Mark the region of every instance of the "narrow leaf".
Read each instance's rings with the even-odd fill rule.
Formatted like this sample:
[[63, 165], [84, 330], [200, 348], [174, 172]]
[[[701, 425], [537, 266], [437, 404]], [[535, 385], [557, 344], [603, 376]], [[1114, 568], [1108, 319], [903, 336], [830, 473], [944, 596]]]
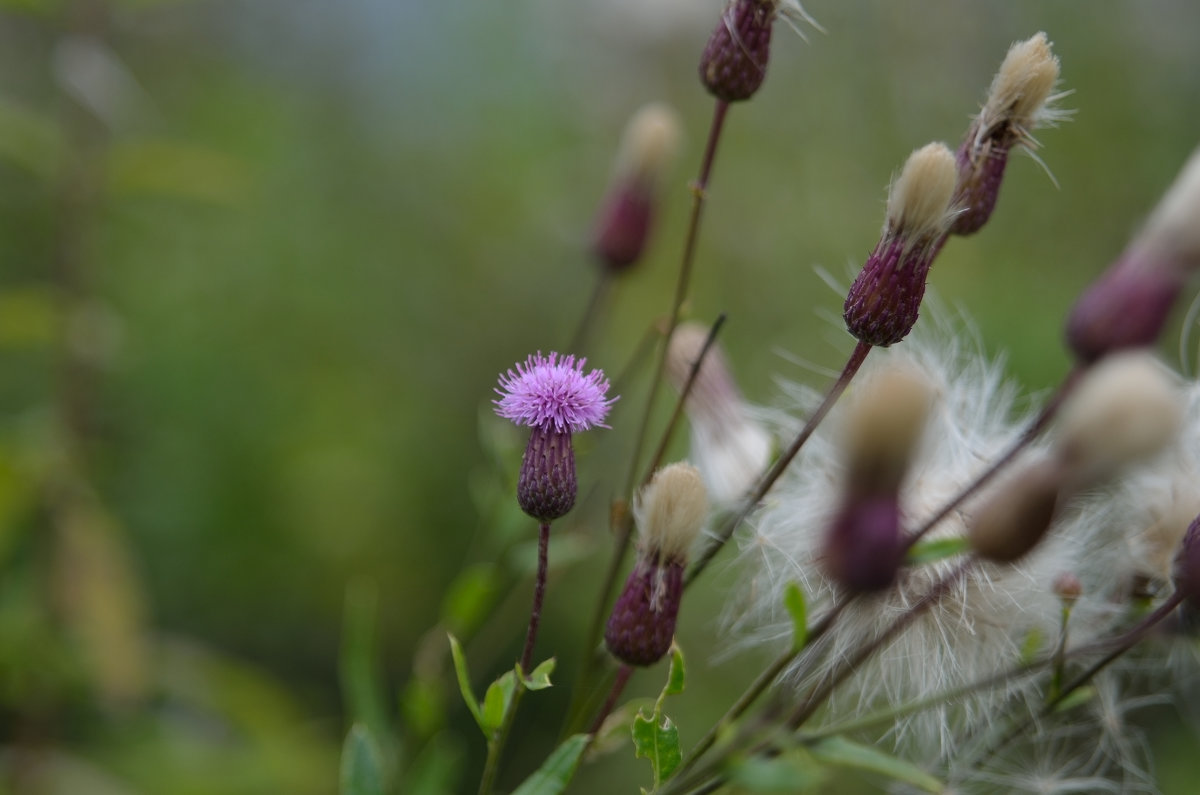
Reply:
[[856, 743], [839, 736], [822, 740], [810, 747], [811, 752], [819, 760], [827, 764], [880, 774], [895, 780], [906, 783], [928, 792], [937, 793], [943, 792], [945, 786], [939, 780], [914, 764], [872, 747]]
[[491, 684], [486, 692], [482, 709], [481, 727], [489, 738], [500, 726], [512, 700], [516, 682], [514, 671], [508, 671]]
[[485, 726], [477, 699], [471, 689], [465, 656], [460, 644], [453, 634], [448, 634], [452, 656], [460, 691], [465, 703], [486, 736], [490, 734]]
[[919, 542], [910, 549], [907, 555], [907, 564], [912, 565], [923, 565], [958, 555], [967, 551], [970, 542], [964, 537], [951, 537]]
[[683, 693], [686, 682], [686, 671], [683, 653], [679, 646], [673, 644], [671, 650], [671, 659], [667, 681], [662, 695], [671, 695]]
[[636, 758], [648, 758], [653, 768], [655, 789], [669, 778], [682, 761], [682, 755], [679, 742], [678, 729], [668, 717], [662, 716], [660, 724], [657, 720], [657, 715], [648, 718], [640, 710], [633, 723], [632, 734]]
[[546, 760], [543, 765], [519, 786], [511, 795], [557, 795], [563, 792], [569, 784], [588, 745], [590, 737], [585, 734], [576, 734], [564, 741]]
[[539, 690], [551, 687], [550, 675], [553, 671], [556, 665], [556, 658], [549, 658], [537, 666], [535, 668], [527, 678], [523, 678], [523, 683], [527, 690]]
[[793, 620], [793, 651], [800, 651], [806, 645], [808, 632], [807, 625], [807, 607], [804, 594], [799, 584], [792, 581], [785, 590], [784, 599], [784, 606]]
[[355, 723], [350, 730], [343, 747], [340, 771], [340, 795], [383, 795], [384, 787], [381, 754], [378, 746], [365, 724]]

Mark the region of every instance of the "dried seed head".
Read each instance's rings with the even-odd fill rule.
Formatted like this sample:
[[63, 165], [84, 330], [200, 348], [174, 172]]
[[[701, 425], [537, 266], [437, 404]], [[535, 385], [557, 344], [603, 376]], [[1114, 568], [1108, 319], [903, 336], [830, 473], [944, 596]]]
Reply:
[[621, 271], [634, 263], [641, 257], [654, 222], [662, 184], [678, 149], [681, 126], [673, 110], [661, 103], [652, 103], [641, 108], [631, 119], [626, 128], [618, 154], [614, 180], [604, 201], [593, 237], [592, 248], [599, 261], [613, 271]]
[[994, 209], [1010, 151], [1017, 145], [1032, 150], [1038, 146], [1031, 133], [1038, 125], [1053, 124], [1067, 115], [1053, 106], [1053, 100], [1060, 96], [1052, 94], [1059, 76], [1059, 64], [1044, 33], [1039, 33], [1028, 40], [1013, 44], [992, 82], [987, 99], [978, 117], [974, 119], [957, 153], [958, 183], [955, 193], [955, 203], [964, 210], [955, 218], [950, 230], [952, 234], [970, 235], [984, 225]]
[[867, 492], [897, 490], [921, 433], [933, 399], [931, 387], [921, 373], [910, 366], [893, 365], [867, 378], [856, 392], [856, 399], [849, 409], [845, 422], [848, 468], [852, 491]]
[[878, 346], [886, 346], [901, 341], [911, 330], [917, 319], [929, 268], [940, 246], [952, 217], [950, 204], [957, 174], [953, 155], [943, 143], [932, 143], [913, 153], [891, 188], [883, 236], [851, 287], [844, 306], [844, 318], [851, 333], [861, 341]]
[[779, 0], [732, 0], [724, 11], [703, 52], [699, 68], [700, 79], [711, 94], [722, 102], [747, 101], [758, 89], [764, 80], [768, 61], [772, 28], [779, 5]]
[[1046, 533], [1053, 519], [1063, 481], [1064, 471], [1058, 462], [1052, 459], [1040, 459], [1024, 468], [994, 489], [973, 514], [968, 523], [968, 538], [972, 548], [979, 557], [993, 562], [1010, 563], [1017, 561], [1033, 549]]
[[685, 563], [688, 550], [698, 535], [708, 513], [707, 494], [697, 468], [685, 463], [675, 463], [660, 469], [641, 493], [634, 506], [634, 517], [642, 536], [642, 555], [669, 562]]
[[[691, 459], [698, 469], [712, 499], [719, 504], [742, 498], [766, 468], [772, 451], [772, 437], [764, 427], [750, 416], [750, 411], [733, 379], [726, 357], [718, 344], [714, 343], [705, 354], [685, 403], [691, 425]], [[708, 338], [709, 329], [697, 323], [685, 323], [677, 327], [670, 340], [667, 353], [667, 376], [677, 390], [683, 390]]]
[[1114, 350], [1149, 345], [1156, 340], [1186, 279], [1200, 268], [1200, 149], [1197, 149], [1138, 234], [1114, 264], [1085, 291], [1072, 309], [1066, 328], [1067, 343], [1082, 361], [1091, 362]]
[[1058, 458], [1072, 473], [1073, 478], [1084, 481], [1107, 476], [1125, 464], [1154, 454], [1176, 437], [1183, 420], [1182, 396], [1172, 376], [1150, 353], [1137, 351], [1112, 355], [1093, 366], [1062, 407], [1057, 447]]

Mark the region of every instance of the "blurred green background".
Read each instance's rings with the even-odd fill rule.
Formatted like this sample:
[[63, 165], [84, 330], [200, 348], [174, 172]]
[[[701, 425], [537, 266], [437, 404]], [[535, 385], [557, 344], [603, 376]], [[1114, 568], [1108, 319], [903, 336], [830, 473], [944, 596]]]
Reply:
[[[484, 749], [446, 675], [445, 629], [464, 635], [478, 690], [510, 663], [523, 637], [535, 527], [511, 503], [523, 437], [489, 414], [495, 375], [532, 352], [565, 346], [597, 275], [584, 250], [621, 127], [640, 104], [659, 99], [678, 108], [689, 135], [648, 260], [618, 283], [592, 363], [619, 373], [652, 322], [668, 309], [693, 174], [712, 105], [695, 78], [696, 59], [721, 9], [717, 0], [611, 0], [420, 3], [415, 0], [0, 0], [0, 791], [18, 793], [324, 793], [336, 791], [338, 754], [350, 715], [368, 719], [394, 740], [409, 791], [473, 791]], [[843, 300], [819, 278], [821, 268], [845, 284], [878, 237], [888, 180], [911, 150], [935, 138], [956, 145], [1009, 44], [1045, 29], [1059, 55], [1073, 121], [1038, 135], [1058, 188], [1031, 158], [1013, 159], [995, 218], [977, 237], [949, 244], [930, 279], [942, 301], [973, 316], [989, 352], [1008, 352], [1013, 373], [1034, 391], [1052, 385], [1066, 370], [1059, 329], [1074, 295], [1116, 255], [1200, 138], [1200, 6], [1191, 0], [1122, 2], [807, 2], [828, 33], [809, 31], [807, 43], [778, 25], [768, 81], [753, 101], [732, 110], [714, 174], [689, 313], [701, 321], [729, 313], [723, 340], [749, 398], [773, 403], [775, 377], [821, 382], [779, 352], [837, 367], [849, 346], [834, 321]], [[563, 684], [577, 671], [582, 631], [607, 554], [605, 506], [620, 487], [644, 382], [633, 380], [608, 430], [580, 441], [583, 502], [558, 536], [540, 655], [558, 653]], [[726, 568], [685, 609], [679, 636], [691, 659], [690, 693], [676, 707], [687, 747], [756, 672], [753, 653], [716, 663], [715, 618], [734, 578]], [[528, 700], [502, 786], [512, 786], [551, 748], [567, 693], [556, 690]], [[584, 770], [578, 792], [634, 791], [649, 767], [631, 761]], [[1189, 760], [1159, 759], [1165, 789], [1182, 793]], [[1163, 351], [1178, 362], [1177, 323]], [[1173, 731], [1158, 743], [1192, 746]]]

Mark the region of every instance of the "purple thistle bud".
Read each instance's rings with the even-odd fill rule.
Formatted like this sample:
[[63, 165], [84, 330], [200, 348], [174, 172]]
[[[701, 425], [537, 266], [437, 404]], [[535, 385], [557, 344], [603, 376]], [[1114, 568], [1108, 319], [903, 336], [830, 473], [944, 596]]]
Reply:
[[780, 0], [732, 0], [725, 10], [706, 46], [699, 65], [700, 80], [713, 96], [724, 102], [744, 101], [753, 96], [764, 80], [768, 61], [772, 28]]
[[1066, 327], [1066, 337], [1069, 347], [1082, 362], [1090, 363], [1115, 350], [1151, 345], [1158, 338], [1176, 298], [1182, 289], [1183, 280], [1173, 269], [1156, 267], [1140, 258], [1136, 252], [1127, 252], [1114, 265], [1084, 292], [1071, 310]]
[[888, 346], [900, 341], [909, 333], [917, 320], [929, 269], [942, 244], [951, 217], [949, 209], [956, 178], [954, 155], [941, 143], [928, 145], [912, 154], [890, 192], [886, 222], [882, 237], [852, 285], [845, 302], [843, 316], [849, 331], [860, 341], [876, 346]]
[[620, 185], [606, 198], [594, 236], [592, 249], [600, 262], [615, 272], [623, 271], [639, 259], [645, 247], [653, 221], [654, 203], [649, 195], [637, 189], [636, 185]]
[[600, 369], [583, 374], [584, 359], [567, 356], [560, 361], [557, 352], [545, 357], [539, 352], [500, 377], [499, 400], [494, 401], [498, 415], [533, 429], [524, 454], [518, 484], [518, 499], [523, 511], [539, 521], [546, 522], [566, 514], [574, 504], [577, 488], [571, 433], [595, 426], [606, 427], [603, 421], [616, 398], [606, 398], [609, 383]]
[[825, 550], [826, 567], [831, 577], [850, 593], [876, 592], [889, 588], [894, 581], [902, 556], [901, 530], [899, 505], [895, 493], [864, 497], [852, 497], [846, 501], [834, 519], [828, 534]]
[[605, 641], [609, 650], [616, 658], [629, 665], [649, 666], [661, 659], [669, 650], [674, 634], [683, 588], [684, 563], [678, 560], [662, 561], [659, 555], [640, 557], [616, 603], [606, 626]]
[[1175, 562], [1174, 575], [1175, 586], [1180, 590], [1193, 610], [1200, 610], [1200, 515], [1189, 526], [1185, 534]]

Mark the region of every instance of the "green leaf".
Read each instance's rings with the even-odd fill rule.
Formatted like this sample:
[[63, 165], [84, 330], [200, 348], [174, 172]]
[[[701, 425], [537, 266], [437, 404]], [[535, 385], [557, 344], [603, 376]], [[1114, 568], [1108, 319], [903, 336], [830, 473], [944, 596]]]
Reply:
[[556, 658], [549, 658], [537, 666], [528, 677], [523, 678], [523, 683], [526, 689], [533, 691], [544, 689], [551, 687], [550, 675], [553, 671], [556, 665]]
[[669, 778], [682, 761], [682, 755], [679, 742], [678, 730], [669, 717], [661, 716], [661, 724], [658, 720], [658, 714], [647, 718], [640, 710], [633, 722], [632, 735], [636, 758], [648, 758], [653, 768], [655, 789]]
[[514, 671], [508, 671], [492, 683], [486, 692], [482, 709], [481, 726], [484, 732], [489, 738], [500, 726], [512, 700], [516, 685], [516, 675]]
[[683, 693], [686, 682], [686, 672], [684, 659], [682, 651], [678, 645], [673, 644], [671, 648], [671, 659], [667, 681], [662, 696]]
[[590, 736], [585, 734], [577, 734], [568, 738], [547, 758], [543, 765], [521, 784], [511, 795], [557, 795], [565, 790], [576, 770], [580, 760], [589, 743]]
[[880, 774], [892, 779], [909, 784], [928, 792], [939, 793], [945, 789], [940, 780], [913, 764], [872, 747], [853, 742], [842, 737], [836, 736], [816, 742], [810, 749], [814, 757], [827, 764]]
[[959, 555], [967, 551], [969, 547], [969, 541], [964, 537], [952, 537], [919, 542], [908, 551], [907, 560], [908, 565], [923, 565]]
[[340, 769], [340, 795], [384, 795], [384, 777], [380, 749], [365, 724], [355, 723], [351, 728], [344, 743]]
[[804, 594], [799, 584], [793, 582], [788, 584], [784, 596], [784, 604], [793, 622], [793, 651], [797, 652], [804, 648], [807, 642], [807, 607]]
[[469, 675], [464, 654], [460, 644], [453, 634], [448, 633], [452, 656], [460, 691], [465, 703], [486, 736], [490, 734], [484, 723], [478, 702], [470, 687]]
[[803, 793], [818, 790], [828, 777], [825, 769], [808, 753], [801, 749], [794, 749], [769, 759], [755, 755], [734, 764], [730, 772], [730, 783], [740, 790], [759, 793]]
[[441, 606], [441, 621], [450, 631], [460, 634], [471, 634], [492, 607], [498, 588], [498, 578], [496, 566], [490, 563], [484, 563], [470, 566], [458, 575], [450, 586]]

